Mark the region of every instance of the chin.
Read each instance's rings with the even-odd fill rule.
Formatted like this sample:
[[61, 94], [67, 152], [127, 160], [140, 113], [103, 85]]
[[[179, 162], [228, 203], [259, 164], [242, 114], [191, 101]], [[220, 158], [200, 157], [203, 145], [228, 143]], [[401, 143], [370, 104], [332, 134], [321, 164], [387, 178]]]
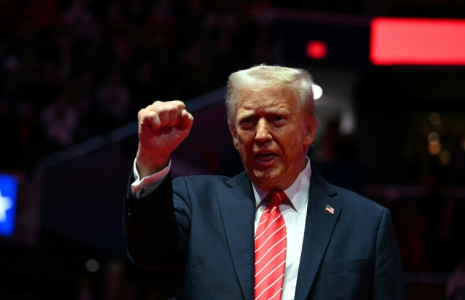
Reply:
[[[263, 187], [269, 187], [272, 189], [276, 187], [277, 187], [279, 180], [279, 176], [276, 176], [276, 174], [270, 174], [266, 172], [261, 172], [253, 171], [253, 176], [249, 176], [252, 181], [258, 186], [262, 188]], [[254, 180], [251, 179], [253, 178]]]

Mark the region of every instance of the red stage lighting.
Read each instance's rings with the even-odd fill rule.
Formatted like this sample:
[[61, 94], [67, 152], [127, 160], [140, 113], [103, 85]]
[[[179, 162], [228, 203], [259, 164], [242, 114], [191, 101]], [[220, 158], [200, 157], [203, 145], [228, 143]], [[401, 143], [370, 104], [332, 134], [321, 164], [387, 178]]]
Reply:
[[313, 59], [323, 59], [326, 57], [327, 53], [327, 48], [326, 43], [317, 40], [313, 40], [307, 43], [307, 56]]
[[370, 54], [370, 60], [375, 65], [465, 65], [465, 20], [429, 19], [385, 18], [374, 18], [371, 23]]

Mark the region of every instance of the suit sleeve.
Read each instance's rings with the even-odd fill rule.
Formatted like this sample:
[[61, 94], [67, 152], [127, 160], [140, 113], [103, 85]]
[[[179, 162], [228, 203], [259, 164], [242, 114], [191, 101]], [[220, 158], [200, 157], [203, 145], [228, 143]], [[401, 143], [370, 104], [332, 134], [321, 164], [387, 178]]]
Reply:
[[[156, 189], [156, 190], [142, 198], [133, 198], [130, 188], [130, 184], [134, 179], [131, 173], [128, 185], [124, 207], [123, 224], [123, 232], [128, 253], [137, 266], [144, 268], [157, 269], [179, 272], [183, 264], [186, 251], [190, 220], [190, 206], [188, 202], [187, 190], [173, 195], [173, 189], [170, 173]], [[177, 180], [181, 186], [185, 185], [183, 180]]]
[[376, 254], [374, 270], [374, 280], [372, 294], [372, 300], [402, 300], [407, 299], [405, 287], [403, 271], [395, 235], [390, 213], [389, 210], [385, 209], [381, 218], [376, 244]]

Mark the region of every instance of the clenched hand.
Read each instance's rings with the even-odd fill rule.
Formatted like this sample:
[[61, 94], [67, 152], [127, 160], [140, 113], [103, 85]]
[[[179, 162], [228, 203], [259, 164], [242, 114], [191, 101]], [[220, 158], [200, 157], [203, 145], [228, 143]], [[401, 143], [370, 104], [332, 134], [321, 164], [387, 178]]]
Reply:
[[138, 122], [139, 146], [136, 158], [136, 162], [139, 173], [142, 178], [155, 173], [161, 170], [167, 166], [170, 155], [189, 134], [193, 123], [193, 119], [192, 114], [188, 113], [183, 102], [175, 100], [167, 102], [157, 101], [138, 112]]

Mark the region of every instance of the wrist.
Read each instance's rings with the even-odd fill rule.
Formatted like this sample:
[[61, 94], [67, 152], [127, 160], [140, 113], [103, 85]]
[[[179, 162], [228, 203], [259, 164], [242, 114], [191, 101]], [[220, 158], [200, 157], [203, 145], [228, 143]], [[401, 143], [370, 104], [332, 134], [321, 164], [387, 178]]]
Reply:
[[144, 151], [139, 149], [136, 156], [136, 166], [140, 176], [140, 178], [144, 178], [148, 176], [152, 175], [161, 171], [168, 166], [169, 162], [169, 157], [162, 157], [152, 152]]

